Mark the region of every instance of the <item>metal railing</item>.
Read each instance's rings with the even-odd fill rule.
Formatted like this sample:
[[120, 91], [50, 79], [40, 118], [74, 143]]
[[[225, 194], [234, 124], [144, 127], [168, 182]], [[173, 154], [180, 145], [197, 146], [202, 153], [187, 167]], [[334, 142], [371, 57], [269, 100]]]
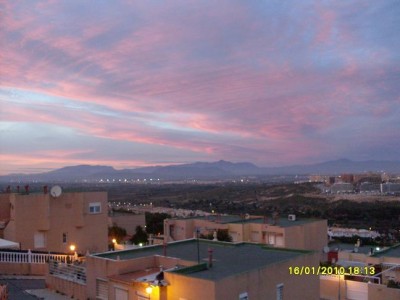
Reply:
[[49, 274], [56, 277], [66, 280], [81, 284], [86, 284], [86, 268], [82, 262], [76, 261], [71, 263], [59, 262], [55, 260], [49, 260]]
[[41, 264], [45, 264], [51, 260], [61, 262], [73, 261], [74, 257], [73, 255], [54, 254], [38, 253], [33, 253], [29, 250], [28, 252], [15, 252], [17, 251], [10, 252], [6, 252], [0, 251], [0, 263], [26, 263]]

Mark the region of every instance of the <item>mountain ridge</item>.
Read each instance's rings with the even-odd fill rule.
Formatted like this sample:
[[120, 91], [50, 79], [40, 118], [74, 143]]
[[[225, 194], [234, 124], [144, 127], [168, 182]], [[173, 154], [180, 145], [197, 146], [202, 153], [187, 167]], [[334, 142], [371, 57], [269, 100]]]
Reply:
[[225, 179], [236, 178], [240, 176], [259, 176], [282, 175], [307, 175], [311, 174], [332, 175], [337, 175], [343, 173], [385, 172], [392, 173], [400, 173], [400, 161], [377, 161], [373, 160], [365, 161], [354, 161], [346, 159], [338, 159], [314, 164], [304, 165], [295, 165], [276, 167], [261, 167], [249, 162], [233, 162], [222, 160], [214, 162], [197, 162], [186, 164], [162, 166], [153, 166], [118, 170], [110, 166], [100, 165], [90, 165], [84, 164], [73, 166], [68, 166], [46, 172], [34, 174], [11, 174], [0, 176], [0, 181], [29, 181], [33, 180], [40, 181], [67, 181], [98, 180], [109, 178], [133, 178], [142, 179], [151, 177], [165, 180], [208, 179]]

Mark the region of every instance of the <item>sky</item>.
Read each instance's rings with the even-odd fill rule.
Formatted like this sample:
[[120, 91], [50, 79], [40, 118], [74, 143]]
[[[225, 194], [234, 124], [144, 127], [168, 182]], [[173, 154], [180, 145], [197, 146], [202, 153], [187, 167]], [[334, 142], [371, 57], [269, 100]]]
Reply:
[[65, 166], [84, 164], [113, 166], [118, 169], [225, 159], [234, 162], [252, 162], [259, 166], [282, 166], [294, 164], [307, 164], [343, 158], [358, 160], [400, 160], [400, 4], [399, 0], [359, 1], [201, 0], [138, 1], [106, 0], [0, 1], [0, 174], [41, 172]]

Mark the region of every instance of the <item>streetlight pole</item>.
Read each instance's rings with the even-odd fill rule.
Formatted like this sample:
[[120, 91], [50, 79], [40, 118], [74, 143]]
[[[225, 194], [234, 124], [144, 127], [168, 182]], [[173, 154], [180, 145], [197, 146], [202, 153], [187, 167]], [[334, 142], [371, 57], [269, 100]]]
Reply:
[[199, 242], [199, 230], [197, 227], [196, 231], [196, 235], [197, 239], [196, 238], [197, 242], [197, 255], [198, 265], [200, 262], [200, 257]]

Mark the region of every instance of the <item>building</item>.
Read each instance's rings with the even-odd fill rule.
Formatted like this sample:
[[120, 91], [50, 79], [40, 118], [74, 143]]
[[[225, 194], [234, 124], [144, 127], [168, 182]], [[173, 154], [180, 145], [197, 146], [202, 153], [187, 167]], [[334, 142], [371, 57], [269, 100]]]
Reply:
[[343, 183], [354, 183], [354, 175], [352, 174], [341, 174], [340, 178]]
[[380, 192], [383, 194], [400, 194], [400, 183], [395, 183], [388, 182], [380, 184]]
[[250, 243], [240, 243], [236, 244], [203, 240], [192, 239], [184, 241], [174, 242], [167, 245], [148, 246], [140, 249], [112, 252], [91, 255], [86, 258], [86, 265], [85, 282], [81, 280], [80, 284], [66, 284], [68, 276], [64, 276], [55, 271], [47, 276], [46, 284], [50, 287], [78, 299], [107, 299], [112, 300], [143, 299], [175, 299], [186, 300], [241, 299], [319, 299], [319, 276], [302, 276], [294, 275], [293, 267], [300, 266], [318, 267], [319, 261], [318, 254], [312, 251], [278, 249]]
[[336, 194], [345, 193], [354, 193], [354, 188], [353, 184], [349, 183], [336, 183], [332, 185], [330, 189], [331, 191], [331, 193], [338, 193]]
[[70, 246], [74, 244], [76, 252], [83, 254], [87, 252], [102, 252], [108, 250], [107, 231], [107, 214], [107, 192], [87, 192], [61, 193], [61, 188], [57, 187], [57, 194], [51, 196], [45, 188], [44, 193], [21, 194], [17, 193], [6, 193], [0, 195], [0, 219], [2, 226], [0, 233], [4, 239], [20, 243], [21, 249], [25, 249], [60, 252], [70, 252]]
[[127, 235], [131, 236], [135, 234], [135, 230], [137, 226], [141, 226], [144, 229], [146, 225], [145, 216], [145, 214], [143, 213], [121, 212], [115, 211], [111, 211], [109, 217], [109, 227], [116, 226], [117, 226], [126, 230], [127, 234]]
[[249, 242], [265, 244], [275, 247], [310, 250], [314, 250], [322, 253], [323, 248], [327, 245], [327, 221], [319, 219], [300, 219], [293, 215], [289, 215], [288, 218], [268, 218], [257, 216], [212, 215], [204, 217], [167, 219], [164, 222], [164, 236], [165, 242], [177, 241], [194, 237], [198, 234], [210, 234], [217, 230], [227, 230], [233, 242]]
[[336, 271], [341, 267], [347, 268], [345, 274], [339, 274], [323, 276], [320, 277], [320, 283], [321, 299], [328, 299], [332, 300], [337, 299], [372, 300], [378, 299], [393, 300], [400, 299], [400, 245], [388, 248], [380, 249], [379, 247], [350, 245], [346, 246], [342, 244], [339, 248], [337, 255]]

